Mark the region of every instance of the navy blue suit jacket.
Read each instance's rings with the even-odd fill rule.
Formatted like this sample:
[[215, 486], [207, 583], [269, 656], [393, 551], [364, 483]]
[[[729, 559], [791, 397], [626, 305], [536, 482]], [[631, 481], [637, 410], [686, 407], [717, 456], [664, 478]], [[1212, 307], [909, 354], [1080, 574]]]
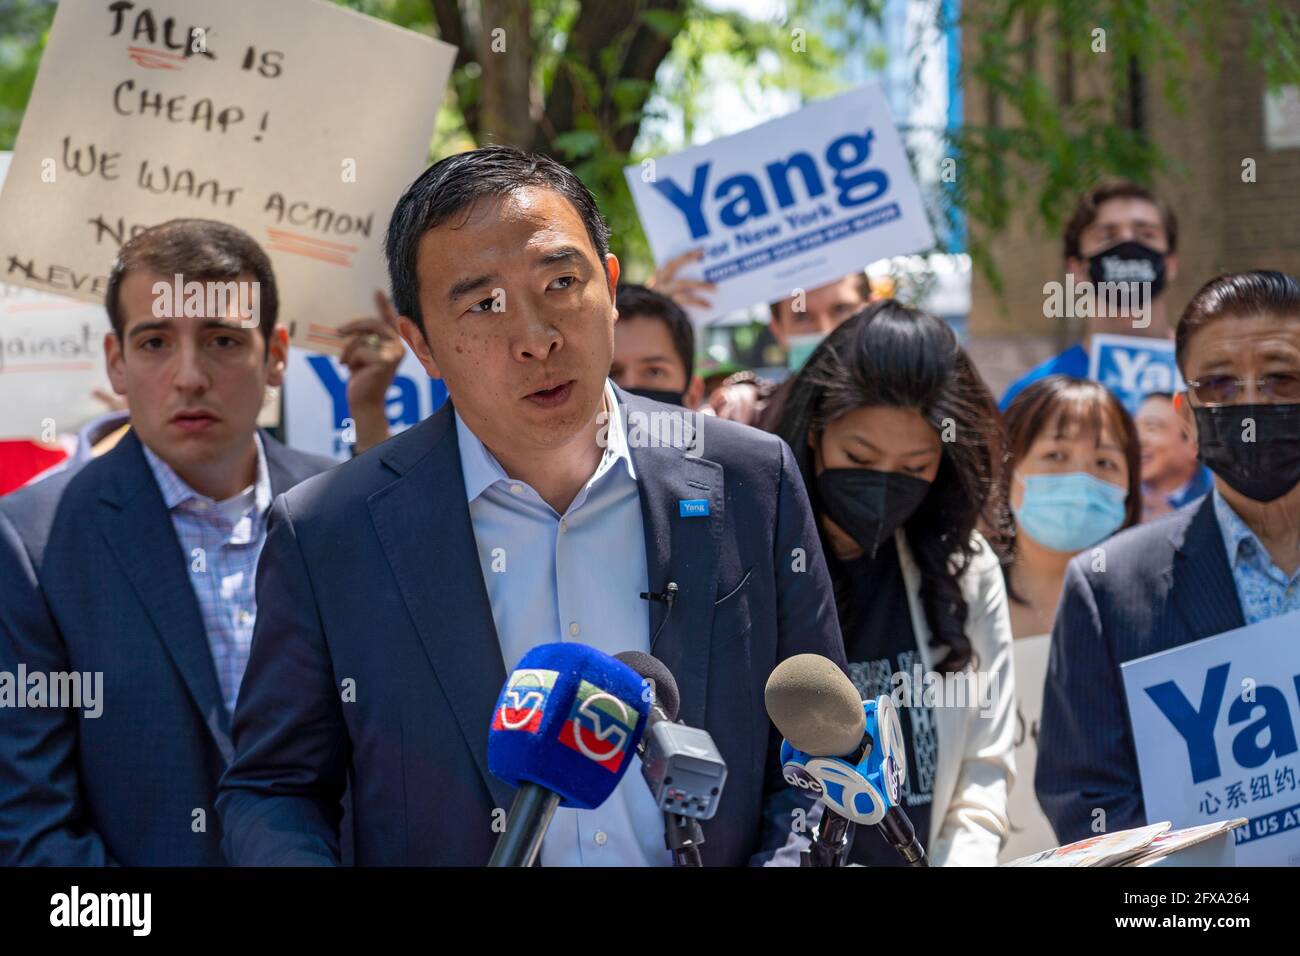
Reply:
[[[236, 753], [217, 798], [230, 862], [241, 864], [327, 864], [339, 861], [339, 799], [351, 782], [357, 864], [483, 865], [497, 840], [492, 810], [510, 808], [514, 789], [488, 773], [486, 754], [491, 713], [506, 675], [470, 520], [451, 405], [429, 419], [329, 473], [309, 480], [276, 501], [259, 571], [259, 612], [252, 652], [233, 725]], [[676, 581], [680, 594], [650, 651], [667, 665], [679, 683], [682, 720], [710, 731], [730, 769], [718, 815], [704, 824], [703, 861], [714, 866], [796, 859], [801, 837], [791, 835], [792, 810], [811, 806], [784, 784], [777, 758], [779, 738], [764, 711], [764, 683], [779, 660], [806, 651], [846, 665], [832, 593], [805, 490], [788, 447], [780, 439], [734, 423], [702, 416], [702, 457], [690, 457], [682, 447], [632, 447], [639, 482], [650, 591]], [[667, 406], [618, 392], [629, 413], [672, 410]], [[709, 516], [679, 518], [679, 500], [704, 498]], [[664, 604], [646, 602], [652, 636], [663, 622]], [[343, 702], [342, 689], [350, 679], [356, 700]]]
[[[84, 709], [0, 709], [0, 864], [77, 865], [214, 865], [223, 863], [219, 822], [213, 808], [218, 781], [233, 752], [226, 711], [185, 556], [137, 436], [129, 431], [114, 449], [76, 471], [60, 474], [0, 499], [0, 671], [15, 673], [22, 663], [28, 672], [102, 672], [102, 714], [88, 718]], [[263, 434], [272, 491], [280, 493], [334, 462], [292, 451]]]
[[1146, 824], [1137, 760], [1120, 670], [1122, 663], [1244, 626], [1243, 615], [1210, 495], [1198, 503], [1144, 525], [1124, 531], [1100, 545], [1105, 567], [1094, 570], [1093, 548], [1070, 561], [1052, 638], [1039, 738], [1035, 786], [1038, 799], [1061, 844], [1093, 836], [1094, 810], [1104, 810], [1104, 830], [1113, 832]]

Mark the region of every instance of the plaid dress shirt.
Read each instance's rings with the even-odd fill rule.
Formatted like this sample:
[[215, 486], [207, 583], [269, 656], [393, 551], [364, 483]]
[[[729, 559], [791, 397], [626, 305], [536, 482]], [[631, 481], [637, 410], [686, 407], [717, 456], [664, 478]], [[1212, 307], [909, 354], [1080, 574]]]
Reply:
[[229, 713], [233, 713], [242, 677], [248, 660], [256, 615], [255, 574], [260, 552], [265, 541], [267, 516], [273, 498], [261, 435], [256, 435], [257, 471], [255, 485], [222, 503], [194, 491], [164, 462], [142, 443], [146, 458], [154, 474], [182, 550], [188, 561], [189, 576], [196, 596], [224, 701]]

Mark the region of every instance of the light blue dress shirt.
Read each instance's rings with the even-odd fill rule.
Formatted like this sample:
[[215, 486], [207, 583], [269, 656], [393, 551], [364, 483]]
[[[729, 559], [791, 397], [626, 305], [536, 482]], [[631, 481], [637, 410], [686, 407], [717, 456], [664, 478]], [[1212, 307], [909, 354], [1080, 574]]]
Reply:
[[262, 438], [255, 434], [257, 465], [255, 484], [239, 494], [220, 502], [194, 491], [176, 472], [146, 446], [141, 446], [159, 487], [187, 565], [190, 580], [196, 596], [224, 702], [229, 713], [233, 713], [251, 647], [256, 615], [255, 581], [257, 562], [266, 539], [267, 517], [273, 498]]
[[1267, 550], [1254, 533], [1222, 496], [1217, 487], [1212, 492], [1214, 510], [1224, 542], [1228, 559], [1246, 625], [1251, 625], [1295, 611], [1300, 611], [1300, 571], [1289, 576], [1274, 564]]
[[[527, 651], [540, 644], [567, 641], [583, 643], [611, 655], [628, 650], [649, 651], [648, 608], [640, 593], [650, 590], [639, 492], [622, 414], [608, 379], [605, 388], [606, 409], [611, 410], [604, 453], [597, 469], [561, 516], [529, 484], [510, 478], [495, 457], [456, 414], [457, 435], [468, 504], [480, 562], [506, 671], [511, 671]], [[634, 756], [616, 790], [600, 808], [588, 811], [559, 807], [551, 822], [540, 853], [542, 866], [670, 866], [673, 858], [664, 844], [664, 823], [642, 776], [640, 760]]]

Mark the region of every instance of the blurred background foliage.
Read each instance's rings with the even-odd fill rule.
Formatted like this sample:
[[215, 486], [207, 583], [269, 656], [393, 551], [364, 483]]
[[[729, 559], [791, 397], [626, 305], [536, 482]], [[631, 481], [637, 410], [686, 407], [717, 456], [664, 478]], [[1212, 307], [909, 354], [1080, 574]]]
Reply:
[[[724, 86], [767, 105], [774, 90], [788, 108], [850, 88], [886, 65], [886, 52], [862, 26], [880, 20], [881, 0], [788, 0], [783, 4], [719, 0], [330, 0], [340, 5], [452, 43], [460, 50], [430, 151], [431, 160], [489, 141], [548, 151], [573, 167], [597, 196], [614, 232], [614, 247], [631, 279], [645, 279], [653, 264], [622, 173], [626, 166], [731, 131], [714, 95]], [[1031, 205], [1043, 230], [1056, 232], [1078, 193], [1106, 174], [1146, 181], [1178, 164], [1148, 140], [1142, 117], [1157, 96], [1173, 110], [1196, 109], [1180, 96], [1188, 69], [1203, 62], [1213, 67], [1227, 7], [1248, 13], [1250, 54], [1274, 86], [1300, 82], [1300, 14], [1289, 0], [942, 0], [923, 4], [939, 21], [956, 16], [963, 35], [961, 81], [965, 96], [979, 95], [986, 123], [956, 123], [940, 131], [956, 170], [934, 215], [974, 223], [967, 250], [996, 286], [998, 273], [980, 243], [980, 232], [1004, 229], [1013, 210]], [[56, 5], [55, 0], [0, 0], [0, 149], [12, 148]], [[1049, 84], [1032, 64], [1046, 35], [1065, 81]], [[1078, 64], [1100, 75], [1097, 83], [1075, 86], [1068, 72]], [[1096, 49], [1097, 29], [1104, 30], [1104, 54]]]

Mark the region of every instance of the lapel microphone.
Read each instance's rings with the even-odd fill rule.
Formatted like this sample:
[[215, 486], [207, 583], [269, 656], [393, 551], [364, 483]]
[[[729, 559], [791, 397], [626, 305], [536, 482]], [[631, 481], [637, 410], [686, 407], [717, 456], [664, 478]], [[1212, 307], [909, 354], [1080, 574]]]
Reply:
[[640, 592], [639, 597], [644, 600], [655, 601], [667, 604], [667, 610], [664, 616], [650, 641], [652, 650], [658, 637], [662, 632], [670, 616], [678, 590], [676, 582], [670, 581], [666, 584], [664, 592]]
[[640, 592], [639, 597], [644, 600], [650, 600], [668, 604], [670, 610], [678, 593], [678, 585], [670, 580], [667, 584], [664, 592]]

